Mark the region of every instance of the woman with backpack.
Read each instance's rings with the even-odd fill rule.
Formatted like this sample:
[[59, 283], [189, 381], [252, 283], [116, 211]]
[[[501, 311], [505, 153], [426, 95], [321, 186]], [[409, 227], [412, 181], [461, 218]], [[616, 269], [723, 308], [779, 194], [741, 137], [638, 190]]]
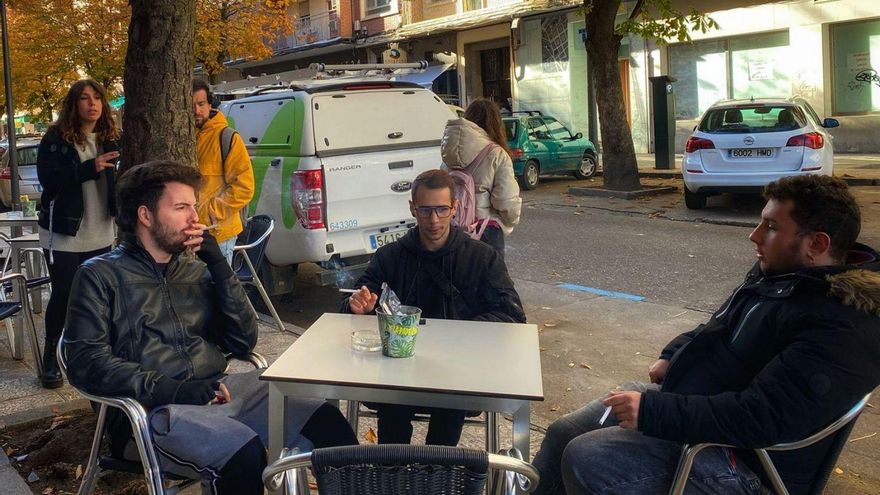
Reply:
[[64, 324], [72, 282], [79, 265], [90, 258], [109, 251], [115, 239], [114, 217], [115, 213], [115, 163], [119, 156], [119, 144], [120, 134], [115, 124], [103, 86], [90, 78], [74, 82], [65, 97], [57, 120], [49, 128], [39, 145], [37, 159], [37, 170], [39, 181], [43, 189], [38, 213], [39, 241], [49, 263], [48, 267], [52, 288], [45, 316], [46, 337], [42, 365], [41, 383], [44, 388], [56, 388], [62, 385], [62, 378], [56, 359], [56, 346]]
[[[458, 182], [468, 188], [472, 179], [474, 205], [467, 205], [470, 191], [457, 191], [456, 196], [459, 200], [459, 210], [455, 223], [473, 236], [494, 247], [503, 258], [505, 249], [504, 235], [509, 235], [519, 222], [522, 203], [519, 186], [514, 175], [513, 164], [508, 152], [506, 135], [498, 106], [492, 100], [478, 99], [468, 106], [463, 117], [448, 121], [441, 144], [441, 155], [445, 166], [452, 175], [461, 178]], [[469, 223], [472, 217], [476, 223]]]

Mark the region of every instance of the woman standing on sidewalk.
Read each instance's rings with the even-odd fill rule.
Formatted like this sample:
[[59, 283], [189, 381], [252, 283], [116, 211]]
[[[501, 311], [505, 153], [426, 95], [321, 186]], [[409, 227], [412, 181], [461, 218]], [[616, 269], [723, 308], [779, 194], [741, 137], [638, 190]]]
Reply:
[[450, 169], [466, 169], [473, 178], [476, 203], [476, 218], [488, 222], [481, 240], [494, 247], [503, 258], [505, 247], [504, 235], [509, 235], [519, 222], [522, 203], [519, 186], [514, 175], [513, 165], [507, 147], [507, 138], [498, 107], [494, 102], [486, 99], [477, 99], [468, 106], [463, 118], [451, 120], [447, 123], [441, 145], [441, 154], [444, 164]]
[[62, 379], [56, 359], [56, 345], [63, 328], [72, 280], [80, 264], [87, 259], [109, 251], [115, 237], [113, 218], [115, 214], [115, 163], [119, 156], [119, 133], [109, 109], [105, 89], [93, 79], [83, 79], [72, 85], [65, 98], [57, 121], [53, 123], [40, 143], [37, 160], [38, 177], [43, 190], [40, 203], [39, 220], [39, 240], [47, 259], [52, 289], [45, 316], [46, 334], [41, 382], [44, 388], [56, 388], [62, 386]]

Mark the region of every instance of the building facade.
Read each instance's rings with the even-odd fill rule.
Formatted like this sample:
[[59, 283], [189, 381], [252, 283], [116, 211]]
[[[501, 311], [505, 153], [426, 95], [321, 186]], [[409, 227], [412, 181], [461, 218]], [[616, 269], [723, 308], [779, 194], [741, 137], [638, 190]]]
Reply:
[[[619, 52], [619, 70], [636, 152], [653, 152], [649, 77], [666, 74], [678, 79], [674, 84], [677, 128], [676, 147], [679, 153], [702, 112], [718, 99], [800, 95], [808, 100], [820, 116], [838, 118], [842, 126], [832, 130], [837, 152], [880, 153], [880, 140], [873, 138], [880, 124], [880, 2], [857, 0], [792, 0], [769, 2], [742, 0], [673, 0], [675, 8], [687, 12], [693, 7], [710, 14], [720, 29], [691, 33], [692, 41], [660, 43], [631, 36], [624, 39]], [[292, 5], [289, 14], [294, 17], [295, 33], [279, 42], [271, 59], [233, 63], [224, 79], [239, 79], [307, 67], [310, 62], [345, 63], [405, 62], [419, 60], [454, 59], [455, 67], [435, 80], [434, 90], [448, 101], [464, 107], [478, 97], [490, 98], [513, 110], [539, 110], [557, 118], [574, 132], [588, 133], [587, 70], [584, 21], [577, 0], [308, 0]], [[624, 0], [618, 16], [625, 20], [636, 0]]]

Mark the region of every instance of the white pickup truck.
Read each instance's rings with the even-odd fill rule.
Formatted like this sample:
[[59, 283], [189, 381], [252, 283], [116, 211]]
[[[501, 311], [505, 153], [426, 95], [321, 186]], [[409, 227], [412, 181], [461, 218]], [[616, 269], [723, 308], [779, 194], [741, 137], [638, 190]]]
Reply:
[[441, 166], [439, 147], [445, 123], [456, 116], [434, 93], [415, 84], [382, 80], [318, 80], [283, 90], [272, 89], [256, 95], [223, 103], [220, 108], [248, 146], [257, 187], [247, 214], [269, 214], [277, 222], [265, 253], [270, 265], [263, 268], [264, 282], [272, 294], [289, 291], [289, 275], [282, 269], [306, 262], [316, 262], [333, 269], [364, 262], [378, 247], [396, 240], [415, 224], [408, 207], [412, 182], [419, 173]]

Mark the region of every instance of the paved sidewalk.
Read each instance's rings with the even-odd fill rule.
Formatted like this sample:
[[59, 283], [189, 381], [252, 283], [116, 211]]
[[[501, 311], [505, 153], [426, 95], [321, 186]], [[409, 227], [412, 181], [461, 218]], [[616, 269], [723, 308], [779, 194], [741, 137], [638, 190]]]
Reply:
[[[834, 175], [843, 179], [850, 185], [863, 185], [880, 186], [880, 155], [836, 154], [835, 158]], [[675, 169], [655, 169], [655, 158], [653, 154], [637, 154], [637, 158], [640, 176], [645, 177], [681, 177], [681, 170], [682, 154], [675, 155]]]

